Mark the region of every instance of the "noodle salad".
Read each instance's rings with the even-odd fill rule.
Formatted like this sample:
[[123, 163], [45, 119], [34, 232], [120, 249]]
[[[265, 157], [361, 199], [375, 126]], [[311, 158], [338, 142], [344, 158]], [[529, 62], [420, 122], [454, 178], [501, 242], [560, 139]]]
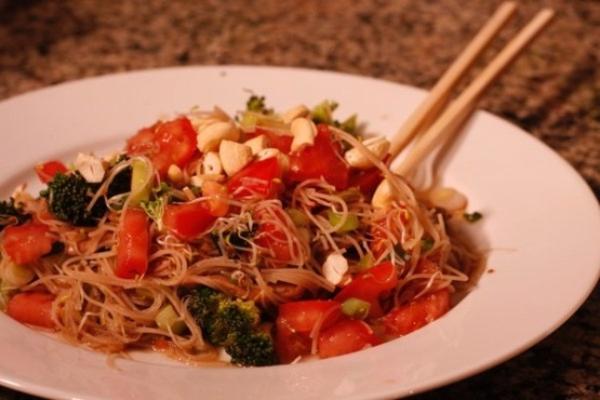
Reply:
[[144, 128], [128, 139], [125, 150], [102, 157], [82, 152], [68, 166], [57, 160], [38, 164], [34, 169], [46, 188], [34, 196], [21, 185], [8, 200], [0, 202], [0, 308], [17, 321], [56, 333], [69, 342], [115, 355], [138, 349], [151, 349], [192, 363], [230, 363], [244, 367], [291, 363], [310, 358], [326, 358], [354, 352], [407, 334], [446, 314], [458, 292], [468, 290], [481, 259], [459, 235], [461, 225], [479, 219], [479, 213], [466, 214], [466, 198], [451, 188], [418, 193], [402, 178], [389, 171], [389, 142], [383, 137], [362, 138], [355, 114], [341, 122], [332, 117], [337, 104], [328, 100], [311, 109], [301, 105], [280, 114], [266, 107], [264, 97], [251, 96], [243, 110], [233, 118], [216, 106], [211, 112], [194, 109]]

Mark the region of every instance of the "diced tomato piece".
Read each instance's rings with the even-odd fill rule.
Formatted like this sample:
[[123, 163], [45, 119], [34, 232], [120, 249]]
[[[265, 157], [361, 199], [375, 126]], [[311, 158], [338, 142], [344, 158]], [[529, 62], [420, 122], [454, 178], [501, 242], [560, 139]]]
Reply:
[[217, 182], [213, 181], [205, 181], [202, 185], [202, 192], [203, 196], [210, 196], [210, 199], [207, 200], [207, 203], [210, 214], [216, 217], [221, 217], [226, 215], [229, 209], [228, 195], [227, 188]]
[[147, 270], [148, 264], [150, 240], [149, 233], [149, 221], [148, 217], [142, 209], [128, 208], [124, 212], [118, 234], [117, 253], [117, 265], [115, 273], [119, 277], [129, 279], [144, 274]]
[[149, 157], [157, 170], [164, 178], [170, 165], [174, 164], [183, 168], [192, 160], [197, 152], [197, 147], [196, 133], [188, 119], [183, 116], [174, 120], [163, 122], [158, 122], [152, 126], [141, 130], [127, 142], [127, 151], [129, 155], [143, 155]]
[[282, 363], [289, 363], [295, 360], [296, 358], [310, 354], [312, 341], [308, 334], [300, 333], [296, 332], [283, 322], [277, 320], [275, 325], [276, 327], [276, 332], [274, 342], [279, 361]]
[[448, 289], [441, 289], [441, 290], [431, 293], [412, 301], [405, 305], [399, 306], [393, 309], [386, 315], [382, 319], [386, 335], [394, 337], [405, 335], [414, 331], [439, 318], [449, 310], [450, 306], [450, 295]]
[[279, 222], [273, 220], [273, 216], [265, 210], [256, 211], [254, 216], [255, 220], [258, 224], [258, 231], [255, 240], [256, 244], [269, 250], [269, 255], [276, 260], [284, 263], [292, 260], [292, 249], [290, 249], [290, 243], [285, 232], [280, 225], [285, 223], [284, 215], [285, 211], [279, 207], [273, 210]]
[[61, 161], [52, 160], [35, 166], [35, 170], [38, 177], [42, 183], [49, 183], [54, 177], [58, 173], [66, 173], [68, 169]]
[[364, 322], [359, 320], [344, 320], [323, 331], [319, 337], [319, 354], [320, 358], [327, 358], [350, 353], [361, 350], [365, 348], [373, 346], [380, 343], [370, 326]]
[[260, 128], [256, 128], [255, 131], [247, 134], [247, 138], [248, 140], [261, 135], [265, 135], [268, 143], [268, 147], [275, 148], [286, 154], [290, 153], [293, 137], [290, 132], [289, 134], [273, 132], [266, 129]]
[[326, 328], [334, 323], [342, 316], [339, 302], [331, 300], [305, 300], [303, 301], [298, 301], [281, 304], [279, 307], [278, 320], [283, 321], [296, 332], [306, 333], [310, 333], [314, 326], [320, 319], [325, 318], [322, 324], [322, 328]]
[[55, 324], [52, 318], [52, 304], [55, 298], [52, 294], [41, 292], [26, 292], [17, 294], [10, 299], [7, 305], [7, 314], [14, 319], [22, 323], [33, 325], [46, 328], [54, 328]]
[[253, 162], [234, 175], [227, 183], [227, 188], [234, 198], [239, 199], [249, 198], [266, 199], [275, 198], [279, 194], [283, 187], [281, 181], [283, 173], [280, 165], [276, 157], [272, 157], [267, 159]]
[[322, 324], [321, 329], [325, 329], [339, 320], [342, 316], [339, 303], [329, 300], [307, 300], [294, 302], [286, 303], [279, 306], [279, 312], [276, 321], [276, 326], [275, 345], [280, 361], [284, 363], [288, 363], [300, 356], [307, 355], [310, 353], [312, 341], [309, 336], [313, 328], [317, 322], [321, 321]]
[[380, 297], [398, 286], [398, 272], [396, 267], [390, 262], [385, 262], [355, 276], [351, 282], [341, 290], [335, 298], [336, 301], [342, 302], [349, 298], [353, 297], [361, 299], [370, 303], [371, 307], [369, 313], [369, 317], [379, 317], [383, 315], [383, 311], [380, 304]]
[[342, 190], [348, 187], [349, 175], [349, 168], [343, 159], [341, 146], [333, 140], [329, 128], [325, 125], [319, 125], [318, 132], [313, 146], [308, 146], [296, 153], [290, 156], [290, 170], [287, 176], [288, 180], [295, 183], [304, 181], [308, 179], [324, 179], [338, 190]]
[[171, 204], [166, 206], [163, 217], [163, 222], [169, 230], [183, 240], [192, 240], [196, 238], [202, 233], [207, 230], [216, 219], [216, 217], [212, 215], [206, 202], [202, 201], [194, 201], [194, 202], [179, 204]]
[[23, 225], [7, 227], [4, 232], [3, 246], [7, 254], [11, 260], [20, 265], [34, 262], [51, 251], [54, 240], [49, 234], [49, 230], [48, 226], [34, 222], [29, 222]]
[[371, 198], [376, 189], [383, 179], [383, 175], [381, 171], [377, 168], [371, 168], [366, 170], [352, 170], [350, 174], [349, 183], [348, 187], [357, 187], [367, 198]]

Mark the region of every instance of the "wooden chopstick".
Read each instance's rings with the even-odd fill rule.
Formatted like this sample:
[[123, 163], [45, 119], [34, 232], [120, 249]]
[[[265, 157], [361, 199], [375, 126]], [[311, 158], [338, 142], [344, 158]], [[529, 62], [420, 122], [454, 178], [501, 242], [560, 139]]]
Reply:
[[516, 3], [511, 1], [502, 3], [485, 25], [480, 30], [431, 90], [427, 97], [411, 115], [392, 139], [390, 149], [391, 159], [394, 159], [415, 136], [420, 131], [427, 129], [429, 124], [433, 121], [433, 117], [445, 103], [451, 91], [482, 51], [496, 35], [514, 13], [516, 9]]
[[464, 110], [472, 105], [482, 93], [492, 82], [542, 30], [554, 16], [554, 11], [550, 9], [545, 9], [537, 13], [532, 21], [519, 32], [473, 81], [448, 107], [422, 136], [399, 166], [393, 171], [403, 176], [407, 176], [427, 155], [434, 148], [444, 140], [446, 140], [458, 131], [451, 132], [451, 127], [457, 125], [456, 121], [464, 116]]

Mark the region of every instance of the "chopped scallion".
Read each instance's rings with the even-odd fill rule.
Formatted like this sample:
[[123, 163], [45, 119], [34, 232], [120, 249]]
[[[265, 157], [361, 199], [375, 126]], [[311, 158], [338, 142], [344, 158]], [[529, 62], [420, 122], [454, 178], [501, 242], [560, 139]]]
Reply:
[[327, 212], [328, 219], [331, 226], [334, 227], [339, 226], [337, 228], [336, 233], [346, 233], [355, 230], [359, 227], [359, 220], [357, 215], [353, 213], [348, 213], [346, 219], [340, 227], [339, 225], [343, 219], [343, 215], [335, 212], [329, 209]]
[[369, 313], [370, 309], [370, 303], [366, 301], [356, 298], [349, 298], [341, 304], [341, 309], [342, 313], [352, 318], [359, 319], [363, 319], [367, 317]]

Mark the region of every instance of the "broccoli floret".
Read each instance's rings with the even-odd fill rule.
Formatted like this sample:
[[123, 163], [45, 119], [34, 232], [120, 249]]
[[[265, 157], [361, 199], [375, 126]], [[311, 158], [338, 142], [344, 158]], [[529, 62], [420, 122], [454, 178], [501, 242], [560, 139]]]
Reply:
[[106, 213], [107, 209], [105, 202], [101, 200], [96, 202], [93, 208], [88, 212], [86, 209], [92, 199], [94, 193], [100, 185], [88, 183], [80, 174], [76, 173], [66, 175], [59, 172], [48, 185], [48, 188], [40, 193], [40, 196], [48, 199], [49, 207], [50, 211], [59, 219], [76, 226], [93, 226], [97, 224], [99, 219]]
[[0, 201], [0, 232], [7, 226], [12, 225], [18, 225], [22, 224], [31, 218], [31, 214], [26, 214], [22, 209], [14, 204], [14, 200], [11, 199], [10, 201]]
[[211, 322], [207, 327], [209, 341], [214, 344], [224, 346], [236, 341], [235, 336], [241, 334], [245, 334], [252, 331], [256, 327], [260, 321], [260, 316], [258, 310], [253, 301], [232, 300], [226, 299], [220, 302]]
[[223, 346], [232, 357], [233, 362], [242, 365], [268, 365], [275, 363], [275, 354], [272, 339], [268, 334], [258, 331], [258, 325], [260, 321], [260, 312], [253, 302], [230, 298], [224, 294], [207, 287], [199, 286], [190, 292], [187, 303], [188, 309], [202, 330], [208, 342], [216, 346]]
[[263, 332], [252, 332], [242, 335], [238, 335], [234, 341], [225, 347], [226, 352], [231, 356], [233, 363], [245, 366], [261, 366], [272, 365], [276, 363], [276, 359], [274, 345], [271, 336]]
[[263, 96], [252, 95], [246, 102], [246, 110], [258, 113], [265, 114], [272, 114], [273, 110], [266, 107], [265, 101], [265, 97]]

